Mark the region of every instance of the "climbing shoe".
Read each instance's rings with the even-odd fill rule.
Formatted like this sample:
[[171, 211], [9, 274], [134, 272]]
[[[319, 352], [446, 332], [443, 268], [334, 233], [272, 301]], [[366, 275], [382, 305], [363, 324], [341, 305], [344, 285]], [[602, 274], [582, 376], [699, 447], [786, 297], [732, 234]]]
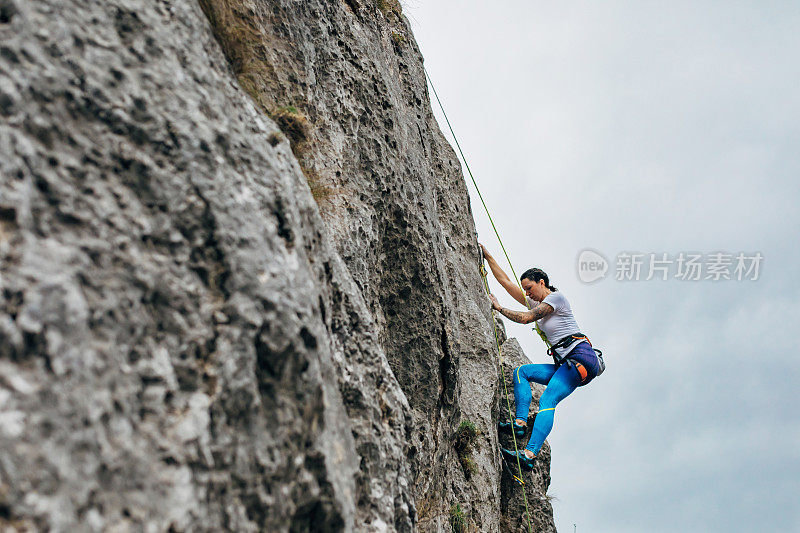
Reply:
[[527, 427], [522, 425], [518, 425], [515, 420], [510, 422], [498, 422], [498, 430], [503, 433], [511, 434], [513, 427], [513, 432], [516, 437], [520, 438], [524, 436], [527, 429]]
[[522, 470], [526, 471], [530, 471], [534, 468], [536, 457], [528, 458], [524, 451], [517, 451], [517, 452], [505, 449], [501, 449], [504, 458], [509, 461], [512, 465], [516, 465], [517, 459], [519, 459], [519, 464]]

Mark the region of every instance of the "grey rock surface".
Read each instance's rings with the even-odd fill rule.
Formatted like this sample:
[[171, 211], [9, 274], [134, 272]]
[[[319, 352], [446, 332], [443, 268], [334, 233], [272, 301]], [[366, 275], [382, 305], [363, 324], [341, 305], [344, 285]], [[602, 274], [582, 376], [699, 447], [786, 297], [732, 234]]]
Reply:
[[[429, 107], [421, 56], [398, 6], [388, 2], [131, 0], [0, 0], [0, 473], [0, 528], [64, 531], [449, 531], [451, 507], [461, 505], [471, 531], [499, 531], [506, 502], [497, 450], [498, 366], [488, 303], [482, 289], [469, 199], [458, 162], [439, 130]], [[479, 429], [472, 474], [464, 471], [453, 446], [453, 431], [466, 419]], [[298, 109], [309, 126], [303, 149], [267, 115], [286, 106]], [[233, 18], [214, 20], [214, 7], [234, 6]]]

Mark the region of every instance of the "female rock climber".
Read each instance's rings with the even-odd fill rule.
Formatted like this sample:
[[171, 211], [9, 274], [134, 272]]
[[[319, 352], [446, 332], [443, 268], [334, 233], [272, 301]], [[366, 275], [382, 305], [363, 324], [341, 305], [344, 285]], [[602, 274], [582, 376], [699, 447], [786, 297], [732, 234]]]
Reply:
[[521, 275], [522, 289], [510, 279], [483, 245], [481, 245], [484, 257], [497, 281], [515, 300], [528, 307], [528, 311], [516, 311], [502, 307], [494, 295], [490, 295], [493, 308], [512, 321], [523, 324], [528, 324], [535, 321], [552, 346], [548, 353], [553, 356], [556, 364], [527, 364], [515, 368], [513, 374], [516, 415], [514, 422], [499, 423], [500, 430], [521, 437], [525, 435], [530, 404], [532, 399], [529, 381], [546, 385], [546, 389], [541, 396], [530, 439], [524, 451], [501, 450], [505, 457], [514, 461], [518, 459], [521, 467], [530, 471], [545, 439], [552, 429], [555, 409], [558, 403], [579, 387], [587, 384], [604, 370], [604, 366], [601, 355], [594, 350], [588, 340], [580, 331], [567, 298], [550, 284], [547, 274], [538, 268], [531, 268]]

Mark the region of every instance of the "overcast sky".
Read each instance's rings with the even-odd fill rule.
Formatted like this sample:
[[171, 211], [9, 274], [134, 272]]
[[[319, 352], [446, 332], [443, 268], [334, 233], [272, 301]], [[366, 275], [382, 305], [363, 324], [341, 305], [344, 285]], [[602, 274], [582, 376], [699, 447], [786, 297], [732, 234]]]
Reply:
[[[404, 0], [404, 6], [431, 75], [518, 273], [539, 265], [570, 301], [580, 326], [606, 354], [607, 373], [560, 404], [549, 440], [553, 448], [552, 486], [557, 527], [566, 532], [624, 532], [800, 531], [800, 358], [796, 334], [800, 320], [799, 238], [800, 218], [800, 10], [799, 2], [575, 2], [439, 0]], [[700, 253], [704, 279], [713, 253], [722, 252], [735, 255], [763, 255], [757, 280], [679, 280], [673, 262], [665, 280], [647, 278], [651, 252], [675, 261], [680, 253]], [[587, 285], [578, 279], [577, 255], [586, 247], [601, 252], [610, 265], [605, 279]], [[508, 327], [535, 362], [548, 362], [542, 342], [526, 327]], [[640, 280], [616, 280], [622, 253], [645, 253]], [[482, 241], [498, 256], [502, 254], [471, 184], [473, 210]], [[496, 292], [509, 308], [513, 299]]]

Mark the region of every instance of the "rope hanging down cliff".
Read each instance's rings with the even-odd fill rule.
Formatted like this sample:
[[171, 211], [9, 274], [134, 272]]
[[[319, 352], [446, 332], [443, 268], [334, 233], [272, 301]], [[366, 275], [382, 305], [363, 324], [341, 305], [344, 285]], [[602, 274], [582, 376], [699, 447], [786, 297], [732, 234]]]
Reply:
[[[433, 83], [426, 69], [422, 68], [429, 83], [455, 143], [462, 160], [474, 186], [494, 232], [496, 236], [510, 268], [513, 276], [522, 291], [522, 287], [495, 224], [470, 168], [452, 127]], [[546, 345], [550, 348], [550, 342], [536, 323], [535, 328], [538, 334]]]
[[[423, 68], [425, 75], [429, 83], [459, 152], [491, 224], [515, 278], [516, 275], [507, 252], [497, 229], [462, 150], [433, 83], [427, 70]], [[522, 485], [526, 516], [529, 533], [533, 531], [524, 481], [522, 481], [522, 469], [519, 458], [517, 457], [518, 476], [511, 474], [516, 482]], [[498, 334], [494, 311], [492, 311], [493, 330], [499, 357], [501, 370], [503, 359], [502, 352]], [[503, 377], [503, 384], [509, 418], [513, 421], [513, 416], [504, 373]], [[483, 261], [480, 261], [480, 269], [487, 295], [490, 294], [486, 272]], [[515, 453], [519, 451], [514, 433], [512, 432]], [[547, 342], [546, 338], [540, 331], [540, 336]], [[506, 461], [501, 453], [501, 461]]]

